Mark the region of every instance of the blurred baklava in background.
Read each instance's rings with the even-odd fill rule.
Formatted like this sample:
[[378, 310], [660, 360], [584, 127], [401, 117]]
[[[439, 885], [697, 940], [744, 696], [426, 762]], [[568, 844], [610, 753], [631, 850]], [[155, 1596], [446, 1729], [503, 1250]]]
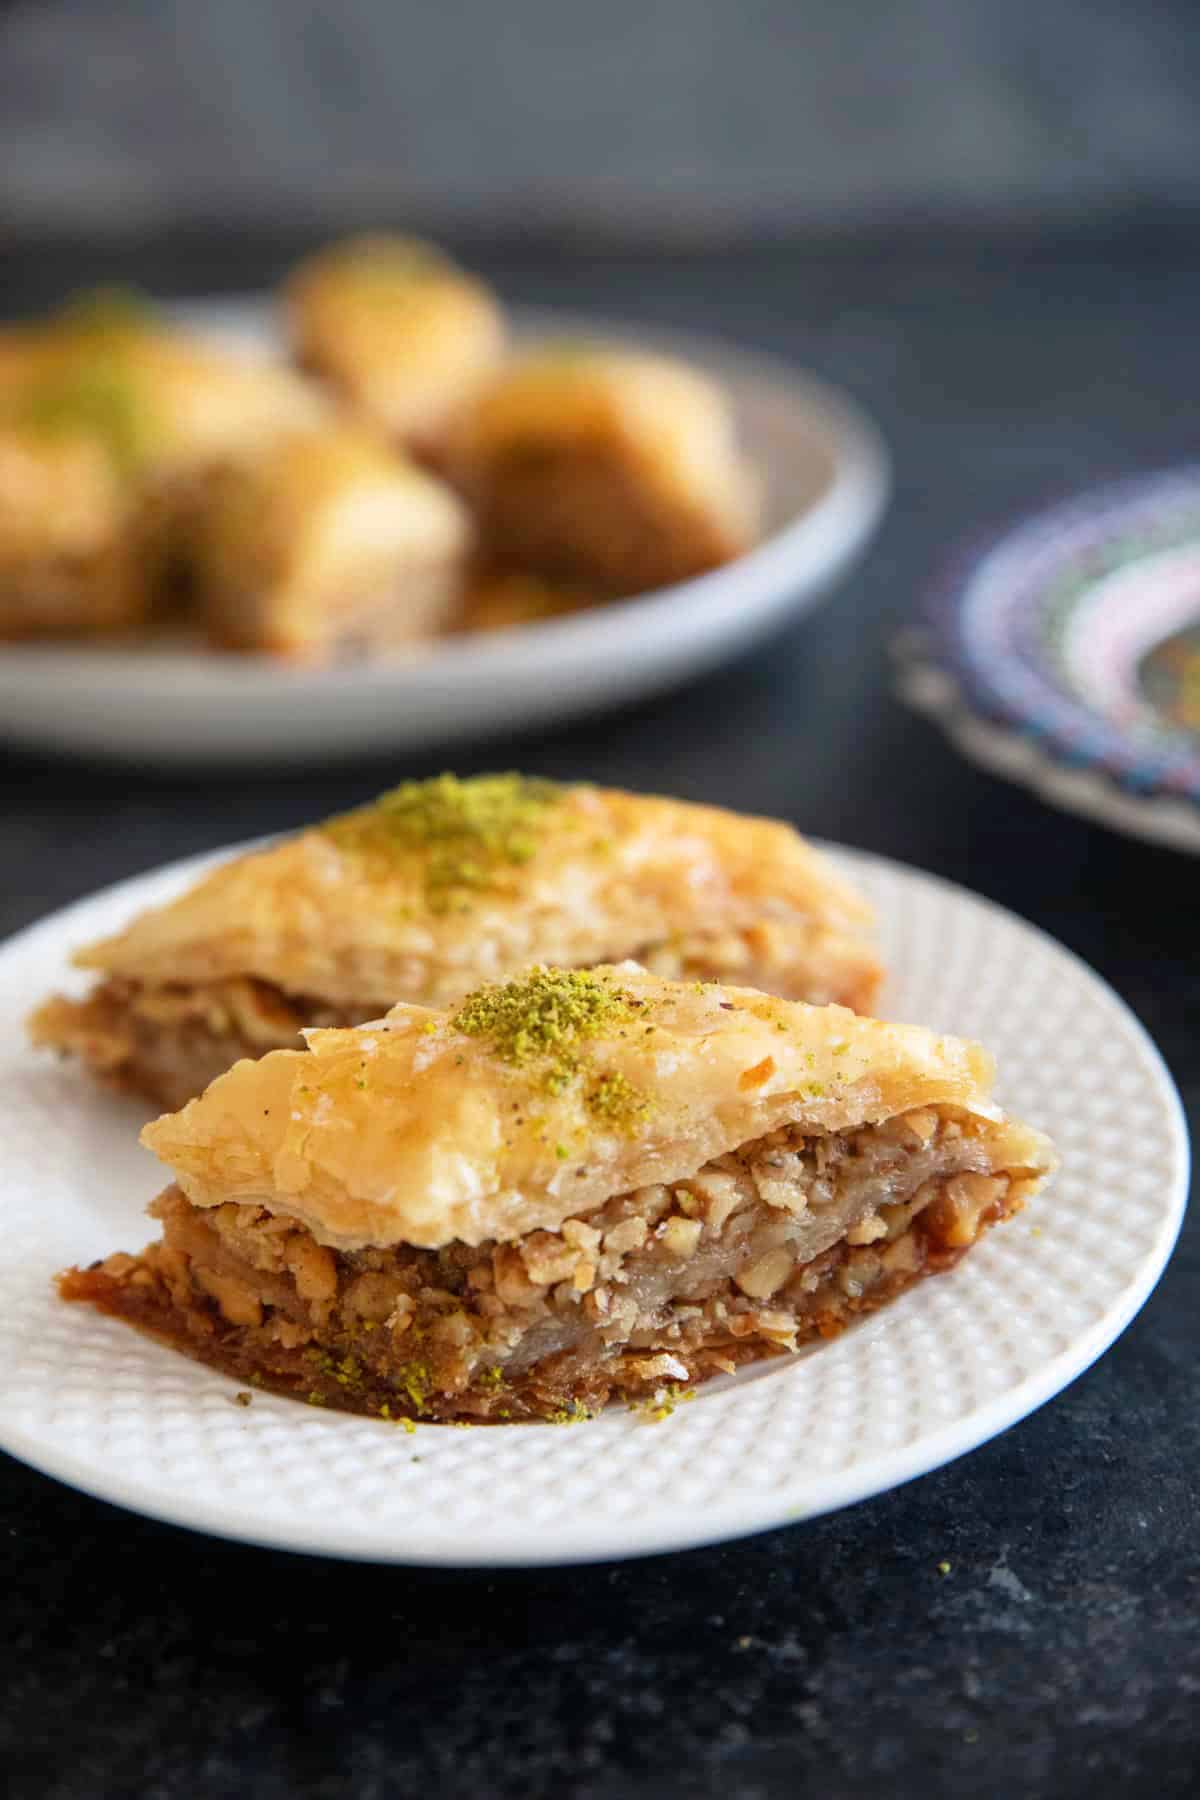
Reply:
[[433, 642], [444, 634], [515, 628], [680, 582], [732, 560], [751, 545], [758, 527], [757, 480], [740, 451], [730, 400], [709, 375], [676, 360], [631, 349], [550, 345], [513, 351], [502, 305], [486, 286], [430, 244], [377, 234], [332, 245], [304, 261], [282, 285], [282, 335], [293, 360], [229, 348], [184, 328], [137, 297], [104, 290], [0, 335], [0, 637], [125, 635], [132, 644], [161, 631], [214, 649], [326, 660]]

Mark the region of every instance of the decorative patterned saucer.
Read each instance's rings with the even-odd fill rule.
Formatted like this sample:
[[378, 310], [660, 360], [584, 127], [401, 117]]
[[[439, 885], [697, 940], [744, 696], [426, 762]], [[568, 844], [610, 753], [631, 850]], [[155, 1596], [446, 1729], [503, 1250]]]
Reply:
[[1200, 853], [1200, 470], [1196, 465], [1105, 486], [1036, 514], [998, 538], [958, 569], [899, 646], [902, 691], [911, 703], [935, 716], [964, 751], [996, 770], [1033, 786], [1058, 805], [1099, 818], [1118, 829]]

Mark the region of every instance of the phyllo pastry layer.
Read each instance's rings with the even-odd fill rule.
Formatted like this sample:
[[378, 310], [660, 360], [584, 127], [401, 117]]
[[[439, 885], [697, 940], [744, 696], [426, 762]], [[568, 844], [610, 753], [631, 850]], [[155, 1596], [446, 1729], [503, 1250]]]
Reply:
[[990, 1060], [977, 1045], [720, 984], [666, 982], [627, 965], [588, 971], [537, 970], [512, 983], [482, 988], [449, 1013], [403, 1004], [375, 1025], [311, 1032], [308, 1049], [240, 1063], [182, 1111], [146, 1127], [142, 1139], [176, 1175], [153, 1209], [165, 1226], [161, 1243], [63, 1276], [64, 1295], [92, 1301], [240, 1378], [317, 1402], [387, 1417], [490, 1420], [578, 1416], [617, 1396], [652, 1399], [825, 1335], [958, 1260], [987, 1227], [1017, 1210], [1053, 1166], [1047, 1139], [1005, 1117], [990, 1100]]
[[75, 961], [102, 976], [88, 998], [51, 998], [30, 1021], [35, 1041], [81, 1057], [98, 1073], [165, 1106], [179, 1106], [238, 1058], [296, 1044], [304, 1027], [350, 1025], [378, 1016], [400, 998], [442, 1007], [483, 981], [505, 978], [537, 962], [577, 967], [632, 957], [662, 976], [730, 978], [793, 998], [868, 1007], [881, 974], [866, 904], [794, 830], [783, 824], [672, 800], [503, 775], [460, 780], [449, 775], [395, 789], [374, 803], [221, 867], [172, 903], [139, 916], [123, 933], [80, 950]]

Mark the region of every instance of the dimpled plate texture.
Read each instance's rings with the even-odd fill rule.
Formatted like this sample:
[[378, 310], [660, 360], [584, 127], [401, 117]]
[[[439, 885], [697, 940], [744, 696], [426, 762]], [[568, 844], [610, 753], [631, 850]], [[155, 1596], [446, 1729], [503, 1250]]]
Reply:
[[592, 1423], [466, 1429], [419, 1425], [414, 1433], [256, 1393], [249, 1408], [234, 1404], [236, 1385], [85, 1307], [62, 1304], [50, 1285], [56, 1269], [145, 1242], [152, 1232], [140, 1211], [164, 1182], [160, 1165], [136, 1144], [140, 1109], [94, 1090], [77, 1070], [27, 1050], [22, 1017], [50, 989], [82, 984], [66, 967], [70, 950], [175, 893], [203, 864], [178, 865], [105, 892], [47, 920], [0, 950], [0, 1162], [7, 1223], [0, 1281], [0, 1444], [32, 1464], [86, 1491], [165, 1520], [262, 1544], [371, 1560], [452, 1564], [541, 1564], [621, 1557], [710, 1542], [797, 1520], [876, 1494], [973, 1448], [1057, 1393], [1116, 1337], [1151, 1291], [1178, 1230], [1187, 1183], [1187, 1141], [1177, 1098], [1157, 1052], [1127, 1009], [1085, 965], [1013, 916], [924, 874], [858, 854], [836, 853], [877, 905], [892, 977], [881, 1011], [987, 1041], [999, 1059], [1001, 1101], [1056, 1138], [1064, 1163], [1051, 1188], [946, 1276], [929, 1281], [834, 1342], [706, 1387], [662, 1423], [615, 1409]]

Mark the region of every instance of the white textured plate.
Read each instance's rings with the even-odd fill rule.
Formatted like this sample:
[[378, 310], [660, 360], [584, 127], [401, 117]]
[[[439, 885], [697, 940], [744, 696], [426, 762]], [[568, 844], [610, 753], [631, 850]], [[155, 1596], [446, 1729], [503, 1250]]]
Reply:
[[[888, 487], [888, 458], [874, 427], [846, 396], [785, 364], [708, 340], [637, 325], [616, 326], [558, 313], [523, 313], [516, 320], [521, 336], [632, 342], [688, 357], [726, 383], [746, 450], [767, 483], [767, 534], [754, 550], [711, 574], [625, 602], [510, 631], [449, 639], [406, 654], [324, 668], [289, 667], [275, 660], [185, 648], [0, 645], [0, 735], [24, 745], [159, 762], [289, 764], [425, 746], [548, 723], [645, 696], [719, 663], [784, 619], [816, 604], [861, 551], [881, 515]], [[178, 309], [186, 323], [258, 355], [272, 346], [267, 303], [212, 301]]]
[[1064, 1165], [1049, 1191], [962, 1262], [820, 1350], [708, 1386], [661, 1424], [615, 1410], [585, 1425], [399, 1429], [256, 1393], [249, 1409], [234, 1405], [235, 1385], [85, 1307], [62, 1304], [50, 1288], [54, 1271], [150, 1237], [141, 1209], [162, 1183], [161, 1167], [135, 1144], [138, 1110], [95, 1093], [74, 1070], [33, 1056], [22, 1043], [21, 1017], [48, 989], [64, 984], [70, 948], [116, 927], [140, 906], [167, 898], [201, 865], [187, 863], [120, 886], [45, 921], [0, 950], [0, 1189], [5, 1199], [4, 1263], [0, 1275], [0, 1444], [43, 1470], [99, 1496], [173, 1522], [265, 1544], [372, 1560], [453, 1564], [560, 1563], [683, 1548], [802, 1519], [884, 1490], [970, 1450], [1053, 1396], [1117, 1337], [1154, 1286], [1178, 1231], [1187, 1184], [1187, 1139], [1177, 1096], [1156, 1050], [1127, 1009], [1093, 973], [1050, 939], [989, 904], [923, 874], [859, 854], [837, 853], [880, 908], [885, 952], [896, 969], [884, 1010], [985, 1040], [999, 1057], [1001, 1100], [1057, 1139]]

